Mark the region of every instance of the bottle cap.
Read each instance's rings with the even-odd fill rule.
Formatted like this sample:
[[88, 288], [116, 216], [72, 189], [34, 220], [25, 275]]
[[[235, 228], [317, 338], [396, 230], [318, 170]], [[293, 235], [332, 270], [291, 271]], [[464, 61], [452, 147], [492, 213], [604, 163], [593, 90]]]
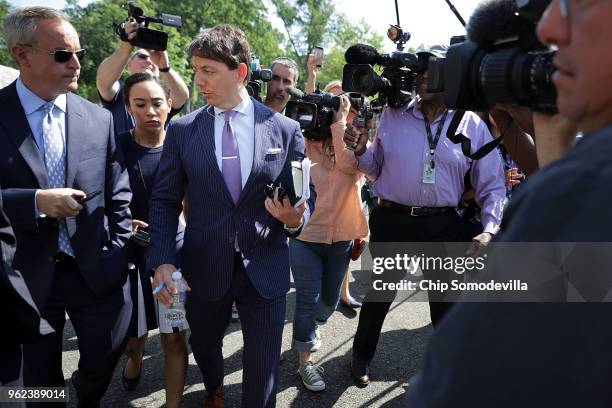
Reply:
[[175, 281], [177, 281], [181, 279], [182, 278], [182, 274], [179, 270], [172, 272], [172, 279]]

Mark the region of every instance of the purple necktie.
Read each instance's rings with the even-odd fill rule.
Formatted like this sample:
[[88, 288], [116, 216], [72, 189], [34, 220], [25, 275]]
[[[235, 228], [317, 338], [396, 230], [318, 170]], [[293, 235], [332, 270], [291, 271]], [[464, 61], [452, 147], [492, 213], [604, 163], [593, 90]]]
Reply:
[[238, 144], [231, 125], [231, 120], [236, 112], [232, 110], [228, 110], [224, 112], [225, 122], [222, 134], [222, 174], [234, 202], [237, 203], [242, 189], [242, 184], [240, 162]]

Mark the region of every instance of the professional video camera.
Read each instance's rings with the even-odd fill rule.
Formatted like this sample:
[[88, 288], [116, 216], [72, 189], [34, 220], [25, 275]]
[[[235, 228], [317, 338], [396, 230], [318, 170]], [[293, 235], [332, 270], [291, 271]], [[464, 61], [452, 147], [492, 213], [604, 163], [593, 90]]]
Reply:
[[[171, 15], [162, 13], [162, 17], [158, 18], [145, 15], [143, 9], [134, 3], [129, 1], [128, 6], [128, 17], [125, 22], [118, 24], [114, 24], [116, 34], [120, 37], [122, 41], [130, 42], [133, 46], [145, 49], [150, 49], [164, 52], [167, 48], [168, 34], [165, 32], [149, 28], [149, 24], [152, 22], [174, 27], [182, 27], [182, 20], [180, 16]], [[135, 38], [129, 41], [128, 36], [125, 31], [125, 23], [135, 19], [138, 25]]]
[[[363, 44], [356, 44], [348, 48], [345, 54], [346, 64], [343, 69], [343, 90], [347, 92], [355, 92], [368, 96], [378, 95], [377, 103], [382, 106], [386, 105], [395, 108], [405, 105], [411, 98], [417, 75], [424, 72], [426, 68], [425, 62], [426, 58], [409, 53], [402, 52], [404, 43], [410, 38], [410, 34], [403, 31], [399, 25], [391, 25], [387, 33], [388, 37], [397, 44], [398, 50], [390, 54], [379, 54], [374, 47]], [[379, 75], [374, 71], [373, 65], [380, 65], [383, 72]]]
[[537, 21], [551, 0], [489, 0], [481, 4], [474, 12], [470, 19], [467, 27], [468, 41], [450, 46], [445, 59], [431, 57], [428, 62], [428, 92], [444, 92], [445, 106], [455, 109], [478, 111], [486, 111], [496, 104], [510, 104], [528, 107], [533, 111], [556, 112], [556, 93], [551, 77], [555, 70], [552, 61], [555, 54], [537, 40], [535, 32]]
[[298, 100], [290, 100], [287, 104], [285, 110], [285, 116], [295, 120], [299, 123], [305, 137], [310, 140], [322, 140], [331, 137], [331, 133], [330, 126], [333, 122], [333, 113], [332, 109], [337, 111], [340, 106], [340, 98], [330, 93], [314, 93], [306, 94], [298, 89], [291, 87], [286, 87], [286, 92]]
[[[287, 87], [286, 92], [297, 100], [290, 100], [287, 104], [285, 110], [285, 116], [297, 121], [299, 123], [305, 137], [310, 140], [322, 140], [331, 137], [331, 132], [330, 127], [333, 122], [333, 110], [338, 111], [340, 108], [340, 97], [329, 93], [314, 93], [306, 94], [298, 89], [291, 87]], [[375, 107], [372, 107], [364, 96], [358, 93], [349, 93], [348, 96], [350, 104], [357, 112], [353, 121], [353, 125], [360, 127], [365, 127], [367, 122], [380, 110]]]
[[272, 71], [269, 69], [265, 69], [261, 68], [260, 62], [257, 56], [253, 55], [251, 63], [251, 76], [247, 85], [247, 90], [250, 96], [261, 102], [262, 100], [260, 95], [263, 82], [267, 82], [271, 81], [272, 77]]

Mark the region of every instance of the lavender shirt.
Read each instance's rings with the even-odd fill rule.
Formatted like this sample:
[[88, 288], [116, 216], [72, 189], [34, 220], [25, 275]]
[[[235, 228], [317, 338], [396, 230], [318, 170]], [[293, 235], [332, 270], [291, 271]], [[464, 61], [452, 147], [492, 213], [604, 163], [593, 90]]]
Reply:
[[[463, 156], [461, 145], [452, 143], [446, 136], [446, 131], [453, 117], [453, 111], [449, 110], [435, 154], [435, 184], [426, 184], [422, 182], [424, 164], [430, 161], [429, 147], [423, 114], [417, 107], [418, 100], [414, 99], [408, 106], [398, 109], [385, 109], [380, 120], [375, 139], [362, 156], [358, 157], [358, 167], [374, 182], [375, 190], [379, 198], [410, 206], [438, 207], [457, 206], [465, 189], [464, 182], [464, 175], [470, 170], [470, 180], [476, 192], [476, 201], [482, 210], [482, 220], [484, 232], [497, 233], [501, 220], [506, 190], [504, 183], [503, 167], [499, 155], [494, 151], [476, 162]], [[466, 112], [457, 130], [471, 139], [472, 153], [493, 139], [485, 123], [474, 113]], [[431, 125], [432, 134], [435, 135], [442, 118], [441, 114]]]

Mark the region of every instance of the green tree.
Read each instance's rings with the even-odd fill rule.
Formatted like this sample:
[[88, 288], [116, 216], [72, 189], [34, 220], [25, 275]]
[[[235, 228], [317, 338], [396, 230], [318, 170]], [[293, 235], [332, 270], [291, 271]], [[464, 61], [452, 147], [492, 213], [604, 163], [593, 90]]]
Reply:
[[317, 77], [317, 82], [323, 86], [333, 79], [341, 79], [344, 63], [344, 51], [351, 45], [358, 42], [367, 43], [378, 49], [382, 48], [383, 37], [372, 30], [371, 26], [363, 20], [355, 24], [350, 21], [344, 14], [335, 12], [335, 0], [270, 0], [276, 13], [283, 23], [286, 37], [286, 54], [294, 58], [300, 66], [300, 76], [302, 82], [306, 82], [306, 68], [307, 56], [312, 53], [314, 46], [323, 45], [325, 49], [325, 62]]
[[325, 61], [317, 76], [317, 81], [321, 88], [333, 80], [341, 80], [343, 68], [345, 64], [344, 54], [347, 48], [356, 43], [365, 43], [370, 45], [380, 51], [383, 47], [383, 37], [372, 30], [371, 26], [363, 20], [353, 24], [344, 14], [338, 14], [334, 20], [326, 36], [327, 41], [325, 43], [329, 48], [326, 53]]
[[[9, 66], [14, 68], [18, 68], [17, 67], [11, 56], [9, 51], [3, 34], [0, 38], [0, 65]], [[6, 15], [7, 15], [10, 8], [8, 1], [4, 0], [0, 0], [0, 22], [4, 23], [3, 22]]]
[[284, 39], [282, 34], [270, 24], [267, 18], [265, 5], [262, 0], [235, 0], [231, 2], [222, 2], [207, 0], [184, 0], [180, 1], [172, 0], [159, 0], [155, 1], [157, 14], [165, 13], [178, 15], [182, 16], [183, 26], [180, 31], [191, 40], [201, 29], [224, 23], [235, 25], [244, 31], [252, 48], [252, 52], [258, 55], [264, 61], [273, 60], [280, 52], [280, 45]]
[[[263, 61], [271, 60], [279, 54], [283, 37], [281, 33], [272, 27], [267, 18], [262, 0], [237, 0], [233, 2], [215, 2], [211, 0], [140, 0], [138, 3], [147, 15], [158, 16], [162, 13], [181, 15], [183, 25], [179, 29], [152, 24], [150, 28], [161, 29], [169, 33], [168, 51], [173, 69], [179, 73], [189, 86], [191, 82], [192, 100], [196, 105], [201, 102], [199, 94], [193, 85], [190, 62], [185, 53], [185, 47], [202, 28], [209, 27], [222, 23], [229, 23], [238, 26], [245, 32], [254, 52], [258, 54]], [[98, 100], [95, 80], [97, 69], [102, 60], [112, 53], [117, 47], [119, 40], [114, 31], [113, 22], [119, 23], [127, 18], [126, 0], [98, 0], [83, 7], [79, 6], [77, 0], [68, 0], [65, 11], [79, 33], [82, 46], [89, 51], [83, 65], [78, 93], [91, 100]]]
[[[183, 42], [183, 48], [201, 29], [223, 23], [233, 24], [242, 29], [247, 37], [253, 54], [258, 55], [263, 63], [271, 61], [282, 53], [280, 47], [284, 40], [283, 34], [273, 27], [267, 18], [266, 7], [262, 0], [235, 0], [231, 2], [217, 2], [209, 0], [185, 0], [181, 1], [171, 0], [157, 0], [156, 5], [157, 14], [166, 13], [182, 16], [182, 24], [181, 33], [188, 38]], [[201, 98], [192, 81], [191, 93], [193, 102], [196, 106], [201, 103]], [[180, 57], [187, 61], [184, 52], [179, 52]]]
[[314, 47], [323, 44], [325, 40], [331, 16], [335, 11], [334, 0], [271, 0], [277, 15], [282, 21], [286, 31], [287, 43], [286, 52], [297, 61], [301, 69], [301, 77], [305, 77], [307, 57], [312, 51]]
[[[77, 0], [68, 0], [64, 10], [79, 34], [81, 46], [87, 49], [87, 57], [83, 60], [78, 92], [82, 96], [92, 101], [99, 101], [96, 85], [96, 77], [97, 69], [102, 60], [114, 52], [120, 41], [114, 30], [113, 23], [119, 23], [127, 19], [127, 11], [124, 0], [117, 0], [95, 1], [84, 7], [79, 6]], [[163, 29], [169, 33], [168, 50], [173, 68], [185, 78], [189, 79], [190, 70], [182, 49], [183, 45], [187, 40], [176, 29], [166, 27]], [[149, 15], [154, 9], [152, 0], [140, 0], [139, 4]]]

